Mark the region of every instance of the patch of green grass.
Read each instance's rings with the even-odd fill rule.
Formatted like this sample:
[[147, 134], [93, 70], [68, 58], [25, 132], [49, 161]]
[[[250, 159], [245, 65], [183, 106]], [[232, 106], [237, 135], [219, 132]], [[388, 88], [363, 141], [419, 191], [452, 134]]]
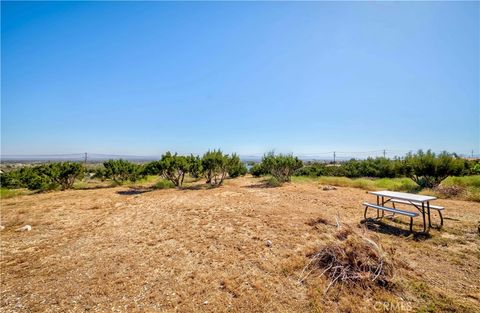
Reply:
[[349, 187], [360, 188], [366, 190], [375, 190], [386, 189], [396, 191], [415, 192], [419, 190], [418, 186], [410, 179], [406, 178], [387, 178], [377, 179], [361, 178], [353, 179], [345, 177], [329, 177], [324, 176], [320, 177], [293, 177], [293, 181], [298, 182], [310, 182], [314, 181], [324, 185], [330, 185], [344, 187]]
[[173, 188], [176, 186], [170, 181], [165, 179], [161, 179], [152, 187], [155, 189], [166, 189]]
[[73, 189], [85, 189], [91, 186], [91, 184], [90, 184], [85, 181], [75, 181], [73, 185]]
[[471, 201], [480, 202], [480, 175], [472, 175], [474, 176], [453, 177], [449, 177], [442, 182], [441, 186], [459, 186], [465, 188], [465, 192], [463, 194], [461, 198], [464, 200]]
[[278, 187], [282, 185], [281, 183], [278, 179], [274, 177], [270, 177], [266, 182], [266, 184], [270, 187]]
[[469, 201], [473, 201], [480, 202], [480, 187], [469, 186], [466, 190], [464, 199]]
[[150, 185], [157, 182], [159, 178], [159, 176], [155, 175], [147, 175], [138, 180], [134, 182], [126, 181], [123, 185], [131, 187], [137, 186], [141, 186]]
[[[371, 191], [374, 190], [388, 190], [415, 193], [420, 192], [423, 194], [445, 198], [445, 196], [430, 189], [425, 189], [423, 190], [409, 178], [357, 178], [353, 179], [345, 177], [332, 177], [324, 176], [320, 177], [296, 176], [292, 177], [292, 181], [301, 183], [302, 182], [317, 182], [323, 185], [330, 185], [342, 187], [353, 187]], [[453, 177], [449, 177], [442, 182], [442, 186], [459, 186], [465, 188], [465, 192], [464, 192], [456, 198], [463, 200], [480, 202], [480, 175], [473, 175], [475, 176]]]
[[5, 199], [27, 194], [31, 193], [30, 191], [23, 189], [14, 189], [0, 188], [0, 197], [1, 199]]
[[473, 175], [471, 176], [453, 177], [449, 177], [445, 179], [442, 183], [443, 186], [456, 186], [471, 187], [475, 187], [480, 188], [480, 175]]

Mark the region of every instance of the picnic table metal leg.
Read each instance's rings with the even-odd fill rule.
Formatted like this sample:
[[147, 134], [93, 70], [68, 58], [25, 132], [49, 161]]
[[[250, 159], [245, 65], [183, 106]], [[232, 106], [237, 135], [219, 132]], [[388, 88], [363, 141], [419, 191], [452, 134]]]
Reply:
[[[382, 195], [382, 206], [386, 205], [385, 204], [384, 198]], [[382, 219], [384, 217], [385, 211], [382, 210]]]
[[[392, 202], [392, 205], [395, 210], [397, 207], [395, 207], [395, 202]], [[395, 213], [392, 214], [392, 219], [395, 218]]]
[[413, 232], [413, 217], [410, 217], [410, 232]]
[[432, 227], [431, 223], [430, 208], [429, 201], [427, 201], [427, 209], [428, 219], [429, 227]]
[[[379, 203], [380, 199], [379, 201], [380, 198], [377, 194], [377, 205], [381, 204]], [[380, 216], [380, 214], [378, 208], [377, 211], [377, 220]]]
[[425, 206], [423, 201], [422, 203], [422, 209], [423, 225], [423, 230], [425, 234], [426, 231], [426, 223], [425, 210]]

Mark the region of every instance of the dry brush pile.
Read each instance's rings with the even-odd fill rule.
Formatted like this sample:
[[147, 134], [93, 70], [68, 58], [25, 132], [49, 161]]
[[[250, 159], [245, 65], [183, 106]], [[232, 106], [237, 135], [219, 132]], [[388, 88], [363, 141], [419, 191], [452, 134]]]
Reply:
[[367, 235], [364, 229], [364, 232], [357, 231], [347, 225], [337, 226], [337, 229], [334, 239], [322, 246], [317, 250], [308, 254], [309, 262], [301, 274], [301, 281], [304, 281], [309, 275], [317, 273], [321, 276], [325, 275], [329, 278], [330, 282], [325, 291], [325, 293], [334, 285], [338, 283], [365, 288], [370, 288], [375, 286], [388, 287], [394, 275], [394, 265], [393, 252], [387, 251], [380, 244], [378, 238], [374, 238]]

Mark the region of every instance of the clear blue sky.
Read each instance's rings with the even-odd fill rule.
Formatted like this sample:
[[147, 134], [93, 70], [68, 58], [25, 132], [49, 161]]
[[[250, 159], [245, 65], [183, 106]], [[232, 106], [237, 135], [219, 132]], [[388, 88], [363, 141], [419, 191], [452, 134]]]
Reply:
[[479, 150], [480, 56], [480, 7], [478, 2], [388, 2], [246, 3], [74, 2], [51, 3], [2, 1], [1, 42], [1, 154], [43, 154], [87, 152], [120, 154], [153, 155], [167, 150], [199, 153], [213, 147], [242, 154], [262, 153], [269, 150], [305, 154], [326, 151], [363, 151], [379, 149], [409, 150], [418, 148], [464, 152]]

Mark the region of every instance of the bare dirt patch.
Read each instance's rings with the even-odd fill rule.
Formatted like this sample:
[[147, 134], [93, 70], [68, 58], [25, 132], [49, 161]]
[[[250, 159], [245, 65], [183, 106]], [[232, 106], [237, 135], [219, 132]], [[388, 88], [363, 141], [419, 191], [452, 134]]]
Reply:
[[[307, 255], [330, 240], [335, 240], [337, 219], [353, 228], [359, 227], [363, 214], [361, 202], [370, 198], [363, 190], [340, 187], [326, 193], [314, 182], [289, 184], [278, 188], [264, 188], [260, 179], [240, 178], [226, 181], [225, 185], [216, 189], [156, 190], [133, 191], [124, 187], [56, 192], [23, 196], [2, 200], [1, 223], [6, 228], [1, 231], [1, 307], [6, 311], [65, 312], [136, 311], [275, 312], [332, 311], [370, 312], [374, 306], [391, 304], [395, 312], [407, 308], [419, 310], [474, 312], [480, 305], [480, 238], [477, 232], [477, 225], [480, 218], [480, 205], [474, 202], [439, 200], [438, 204], [446, 207], [444, 229], [430, 231], [430, 236], [424, 238], [389, 232], [391, 228], [409, 229], [404, 220], [384, 220], [384, 225], [368, 231], [378, 236], [386, 250], [395, 249], [395, 258], [403, 261], [393, 279], [394, 288], [369, 290], [344, 288], [338, 283], [325, 294], [329, 281], [327, 277], [312, 277], [300, 282], [300, 275], [308, 260]], [[26, 232], [13, 231], [27, 223], [33, 230]], [[414, 228], [420, 230], [421, 226], [415, 223]]]

